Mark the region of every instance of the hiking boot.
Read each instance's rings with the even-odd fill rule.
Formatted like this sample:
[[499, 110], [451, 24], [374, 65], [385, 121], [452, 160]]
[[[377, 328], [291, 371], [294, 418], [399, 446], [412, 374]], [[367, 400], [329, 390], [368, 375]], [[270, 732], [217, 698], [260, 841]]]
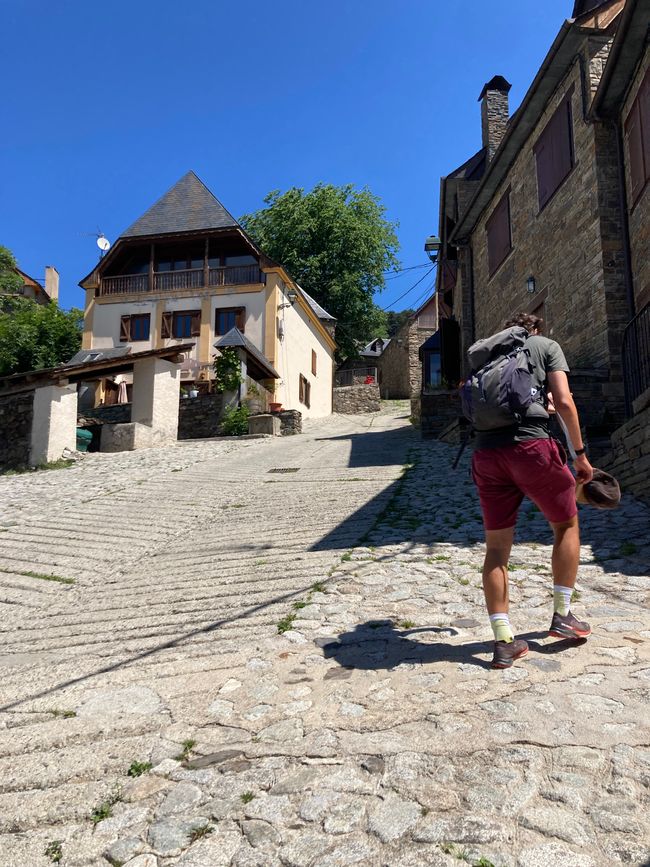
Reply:
[[514, 661], [522, 657], [528, 653], [528, 644], [523, 639], [515, 639], [511, 642], [499, 641], [494, 641], [494, 652], [493, 659], [491, 664], [492, 668], [503, 669], [511, 667]]
[[558, 638], [571, 639], [579, 640], [588, 637], [591, 633], [590, 625], [586, 622], [577, 620], [570, 611], [566, 616], [556, 612], [553, 615], [552, 622], [549, 631], [550, 636]]

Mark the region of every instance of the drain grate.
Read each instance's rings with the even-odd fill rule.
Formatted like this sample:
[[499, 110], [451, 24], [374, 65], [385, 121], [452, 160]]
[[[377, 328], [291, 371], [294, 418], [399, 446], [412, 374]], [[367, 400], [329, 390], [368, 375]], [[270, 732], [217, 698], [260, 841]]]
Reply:
[[283, 467], [281, 468], [274, 468], [267, 471], [270, 473], [293, 473], [298, 472], [300, 468]]

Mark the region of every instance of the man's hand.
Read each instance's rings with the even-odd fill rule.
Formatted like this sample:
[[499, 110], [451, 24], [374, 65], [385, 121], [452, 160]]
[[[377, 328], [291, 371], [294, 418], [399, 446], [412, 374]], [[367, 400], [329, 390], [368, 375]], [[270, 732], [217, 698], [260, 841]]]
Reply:
[[576, 474], [576, 479], [577, 483], [585, 484], [591, 481], [593, 476], [593, 469], [586, 455], [579, 455], [574, 459], [573, 464]]

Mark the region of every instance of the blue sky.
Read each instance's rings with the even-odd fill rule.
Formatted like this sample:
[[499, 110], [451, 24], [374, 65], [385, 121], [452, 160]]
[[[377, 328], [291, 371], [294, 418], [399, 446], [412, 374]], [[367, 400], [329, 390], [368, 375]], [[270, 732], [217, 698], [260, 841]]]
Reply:
[[[91, 234], [100, 228], [112, 241], [189, 169], [193, 169], [235, 216], [261, 207], [266, 192], [296, 185], [309, 189], [319, 181], [368, 187], [384, 201], [389, 219], [398, 221], [403, 267], [426, 263], [422, 240], [437, 229], [439, 179], [480, 148], [480, 111], [477, 99], [484, 82], [499, 73], [512, 82], [511, 111], [517, 107], [562, 23], [572, 13], [572, 0], [546, 0], [543, 4], [513, 0], [374, 0], [241, 0], [236, 4], [217, 0], [138, 0], [105, 2], [0, 0], [3, 40], [0, 75], [3, 86], [3, 134], [0, 141], [0, 243], [13, 250], [23, 271], [41, 278], [46, 264], [55, 264], [61, 275], [61, 304], [66, 307], [84, 304], [78, 282], [94, 265], [98, 252]], [[414, 271], [389, 281], [377, 303], [399, 310], [423, 300], [430, 283], [426, 280], [395, 304], [424, 271]]]

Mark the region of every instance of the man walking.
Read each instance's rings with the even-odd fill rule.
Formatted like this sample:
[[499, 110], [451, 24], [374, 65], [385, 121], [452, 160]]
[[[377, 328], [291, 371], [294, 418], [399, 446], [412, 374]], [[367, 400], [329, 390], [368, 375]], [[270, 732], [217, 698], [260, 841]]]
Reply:
[[[509, 622], [508, 565], [519, 507], [525, 495], [534, 502], [550, 523], [554, 534], [552, 561], [554, 611], [549, 633], [554, 637], [579, 639], [587, 637], [591, 632], [589, 624], [577, 620], [569, 609], [579, 563], [580, 542], [575, 491], [576, 480], [562, 459], [555, 441], [549, 436], [549, 414], [540, 403], [535, 403], [519, 422], [505, 428], [478, 432], [472, 462], [473, 477], [478, 489], [485, 527], [486, 553], [483, 569], [483, 589], [495, 641], [492, 668], [507, 668], [529, 651], [525, 640], [515, 639]], [[524, 346], [529, 354], [532, 381], [536, 389], [542, 389], [565, 424], [576, 454], [574, 465], [578, 482], [588, 483], [594, 472], [585, 454], [577, 411], [568, 384], [567, 374], [569, 370], [562, 350], [556, 342], [540, 335], [543, 321], [534, 315], [518, 313], [503, 326], [522, 326], [530, 334]]]

